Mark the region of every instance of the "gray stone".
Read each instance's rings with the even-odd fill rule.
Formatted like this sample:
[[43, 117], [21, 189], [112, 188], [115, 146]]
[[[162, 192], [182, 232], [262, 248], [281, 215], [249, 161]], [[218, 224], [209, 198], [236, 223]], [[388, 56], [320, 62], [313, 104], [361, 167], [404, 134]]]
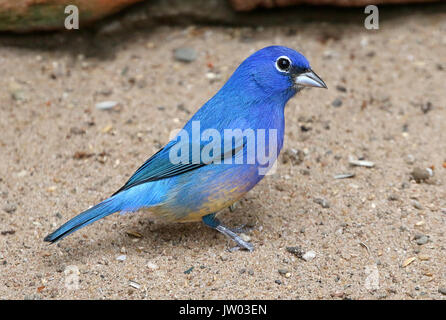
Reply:
[[17, 209], [17, 206], [13, 204], [8, 204], [3, 207], [3, 209], [4, 211], [10, 214], [14, 213]]
[[196, 51], [192, 48], [186, 47], [181, 47], [183, 48], [178, 48], [174, 50], [174, 56], [176, 60], [183, 62], [187, 62], [187, 63], [195, 61], [197, 57], [197, 55]]
[[414, 238], [416, 242], [418, 245], [422, 245], [426, 244], [429, 240], [429, 237], [425, 235], [424, 235], [419, 234], [414, 237]]
[[423, 207], [419, 201], [415, 200], [412, 202], [412, 203], [414, 207], [415, 208], [419, 210], [423, 210]]
[[342, 106], [343, 103], [341, 99], [340, 98], [336, 98], [332, 103], [333, 108], [334, 107], [338, 107]]
[[417, 182], [421, 182], [426, 180], [433, 176], [433, 172], [431, 169], [423, 168], [415, 168], [411, 173], [412, 178]]
[[300, 258], [301, 258], [304, 252], [302, 250], [299, 246], [295, 246], [291, 247], [286, 247], [286, 249], [288, 252], [293, 254]]
[[344, 86], [338, 85], [337, 84], [336, 89], [341, 92], [346, 92], [347, 90]]
[[318, 204], [322, 206], [324, 208], [330, 208], [330, 204], [326, 199], [322, 198], [315, 198], [313, 201]]

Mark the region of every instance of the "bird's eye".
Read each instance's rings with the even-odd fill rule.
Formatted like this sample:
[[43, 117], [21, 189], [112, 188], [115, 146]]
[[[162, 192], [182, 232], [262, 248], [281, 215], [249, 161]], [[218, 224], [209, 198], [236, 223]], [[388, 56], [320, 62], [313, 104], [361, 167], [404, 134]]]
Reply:
[[287, 72], [290, 70], [291, 66], [291, 61], [288, 57], [284, 56], [280, 56], [276, 61], [276, 69], [281, 72]]

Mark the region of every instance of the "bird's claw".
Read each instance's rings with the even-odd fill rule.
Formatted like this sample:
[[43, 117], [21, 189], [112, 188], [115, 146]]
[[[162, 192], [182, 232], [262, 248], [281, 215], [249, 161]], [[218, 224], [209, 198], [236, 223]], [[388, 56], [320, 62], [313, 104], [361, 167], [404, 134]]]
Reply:
[[[239, 248], [241, 249], [245, 249], [251, 252], [254, 250], [254, 246], [250, 243], [241, 239], [241, 237], [234, 232], [228, 228], [220, 224], [215, 229], [219, 231], [230, 238], [235, 242], [236, 242]], [[230, 249], [231, 252], [236, 251], [234, 247]]]
[[237, 243], [238, 245], [234, 247], [228, 249], [229, 252], [233, 252], [237, 251], [241, 249], [244, 249], [250, 252], [254, 251], [254, 246], [251, 244], [242, 240], [245, 243]]
[[222, 233], [237, 243], [237, 247], [229, 249], [231, 252], [235, 251], [239, 249], [245, 249], [251, 252], [254, 250], [254, 246], [250, 243], [242, 239], [237, 233], [243, 232], [243, 230], [247, 230], [244, 225], [234, 230], [231, 229], [221, 224], [219, 220], [215, 218], [215, 214], [210, 214], [203, 217], [202, 220], [206, 225]]

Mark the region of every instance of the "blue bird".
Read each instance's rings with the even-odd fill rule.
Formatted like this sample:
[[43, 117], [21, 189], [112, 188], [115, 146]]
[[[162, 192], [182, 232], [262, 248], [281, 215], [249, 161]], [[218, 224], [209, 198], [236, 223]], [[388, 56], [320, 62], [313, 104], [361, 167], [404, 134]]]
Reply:
[[245, 59], [219, 91], [196, 112], [174, 139], [146, 161], [120, 189], [107, 199], [74, 217], [44, 239], [49, 242], [56, 242], [77, 230], [111, 214], [117, 212], [125, 213], [146, 209], [155, 217], [165, 221], [178, 222], [202, 221], [206, 225], [221, 232], [236, 242], [239, 247], [252, 251], [254, 246], [240, 238], [236, 231], [225, 226], [216, 218], [216, 214], [239, 199], [262, 179], [275, 161], [283, 145], [285, 121], [284, 110], [286, 103], [298, 92], [305, 87], [327, 88], [322, 79], [313, 72], [307, 59], [301, 54], [292, 49], [281, 46], [269, 46], [258, 51]]

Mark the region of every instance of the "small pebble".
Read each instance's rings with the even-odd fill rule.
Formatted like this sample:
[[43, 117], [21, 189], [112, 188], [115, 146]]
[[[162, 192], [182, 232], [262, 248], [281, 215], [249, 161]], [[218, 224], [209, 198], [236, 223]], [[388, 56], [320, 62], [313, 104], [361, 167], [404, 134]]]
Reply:
[[147, 265], [146, 265], [149, 270], [154, 271], [159, 269], [159, 266], [152, 262], [148, 262]]
[[100, 130], [102, 133], [109, 133], [113, 128], [111, 124], [109, 124], [107, 125]]
[[402, 264], [403, 269], [404, 268], [411, 264], [412, 263], [416, 260], [416, 257], [409, 257], [411, 258], [407, 258]]
[[302, 257], [305, 261], [309, 261], [313, 260], [316, 256], [316, 252], [312, 251], [309, 251], [305, 253]]
[[347, 90], [344, 86], [338, 85], [337, 84], [336, 89], [341, 92], [346, 92]]
[[415, 163], [415, 158], [412, 154], [408, 154], [406, 157], [406, 163], [411, 165]]
[[118, 261], [122, 262], [126, 260], [126, 255], [120, 255], [115, 259]]
[[5, 212], [10, 214], [14, 213], [17, 209], [18, 208], [14, 205], [12, 204], [8, 204], [4, 206], [3, 209]]
[[338, 107], [342, 106], [342, 102], [343, 103], [341, 99], [340, 98], [336, 98], [332, 103], [333, 108], [334, 107]]
[[279, 274], [283, 275], [284, 276], [288, 273], [290, 272], [286, 269], [278, 269]]
[[183, 103], [181, 103], [177, 105], [177, 109], [184, 112], [188, 114], [190, 114], [190, 112], [185, 106]]
[[433, 176], [433, 171], [429, 168], [423, 168], [425, 169], [419, 168], [415, 168], [411, 173], [412, 178], [418, 183], [426, 180]]
[[438, 292], [444, 295], [446, 295], [446, 287], [440, 287], [438, 290]]
[[313, 201], [318, 204], [322, 206], [324, 208], [330, 208], [330, 204], [326, 199], [322, 198], [315, 198]]
[[366, 167], [371, 168], [375, 166], [375, 164], [373, 162], [364, 160], [358, 160], [350, 159], [349, 162], [350, 165], [357, 166]]
[[13, 91], [11, 94], [12, 99], [16, 101], [22, 101], [26, 100], [26, 98], [25, 94], [23, 90], [15, 90], [17, 91]]
[[426, 104], [422, 104], [421, 107], [422, 112], [425, 114], [426, 114], [432, 110], [433, 108], [433, 107], [432, 103], [428, 101]]
[[212, 72], [208, 72], [207, 74], [206, 72], [206, 78], [210, 80], [212, 81], [210, 82], [216, 81], [221, 79], [221, 75], [217, 73]]
[[186, 47], [182, 47], [184, 48], [178, 48], [174, 50], [174, 56], [176, 60], [189, 63], [195, 61], [197, 57], [197, 55], [196, 51], [192, 48]]
[[355, 174], [353, 173], [347, 173], [343, 174], [339, 174], [334, 176], [334, 179], [346, 179], [355, 177]]
[[134, 238], [142, 238], [143, 236], [142, 234], [136, 231], [130, 230], [125, 232], [128, 233], [126, 234]]
[[20, 171], [17, 175], [17, 177], [21, 178], [26, 176], [28, 173], [26, 170], [24, 170]]
[[422, 245], [426, 244], [429, 240], [429, 237], [425, 235], [424, 235], [419, 234], [414, 237], [414, 238], [416, 242], [418, 245]]
[[285, 150], [282, 155], [282, 163], [286, 164], [287, 163], [289, 162], [290, 163], [293, 165], [298, 165], [302, 163], [304, 159], [305, 155], [304, 154], [301, 150], [297, 150], [292, 148]]
[[419, 201], [415, 200], [412, 202], [412, 203], [414, 207], [415, 208], [419, 210], [423, 210], [423, 206], [421, 205]]
[[130, 280], [129, 283], [130, 286], [136, 289], [138, 289], [142, 286], [140, 284], [134, 281]]
[[298, 246], [295, 246], [291, 247], [287, 247], [286, 249], [288, 252], [293, 254], [300, 258], [302, 257], [303, 253], [302, 249]]
[[107, 96], [111, 95], [113, 92], [113, 90], [108, 88], [104, 88], [106, 89], [102, 89], [97, 92], [102, 95]]
[[118, 102], [114, 101], [104, 101], [102, 102], [98, 103], [94, 106], [98, 109], [101, 110], [108, 110], [113, 108], [118, 105]]
[[81, 135], [86, 133], [87, 132], [83, 129], [75, 127], [71, 127], [73, 128], [70, 128], [70, 134], [77, 135]]

